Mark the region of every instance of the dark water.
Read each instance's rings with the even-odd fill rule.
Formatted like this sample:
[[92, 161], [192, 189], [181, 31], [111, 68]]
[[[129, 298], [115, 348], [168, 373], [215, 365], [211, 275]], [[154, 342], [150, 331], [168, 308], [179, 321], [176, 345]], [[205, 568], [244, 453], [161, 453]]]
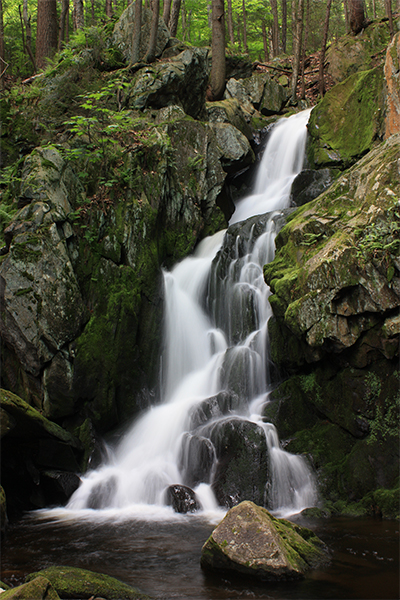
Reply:
[[309, 526], [322, 538], [332, 551], [332, 563], [321, 571], [312, 571], [304, 581], [278, 584], [250, 582], [243, 579], [213, 576], [203, 573], [199, 565], [201, 547], [214, 527], [198, 517], [183, 517], [173, 522], [148, 522], [128, 520], [121, 522], [58, 522], [30, 515], [11, 527], [2, 543], [2, 580], [13, 585], [22, 583], [26, 574], [52, 565], [77, 566], [109, 574], [137, 587], [157, 599], [178, 599], [212, 600], [245, 598], [286, 600], [295, 599], [380, 599], [399, 599], [399, 523], [391, 521], [359, 520], [340, 518], [325, 520], [297, 520], [300, 524]]

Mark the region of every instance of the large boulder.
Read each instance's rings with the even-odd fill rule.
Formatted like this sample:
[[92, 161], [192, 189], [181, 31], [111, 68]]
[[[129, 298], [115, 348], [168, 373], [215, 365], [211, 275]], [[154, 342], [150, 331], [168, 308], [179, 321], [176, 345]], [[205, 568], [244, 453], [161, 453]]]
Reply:
[[326, 53], [327, 69], [335, 84], [343, 81], [356, 72], [368, 70], [382, 63], [382, 58], [386, 48], [390, 40], [390, 34], [387, 20], [370, 24], [360, 34], [356, 36], [349, 34], [332, 41]]
[[177, 484], [175, 485], [170, 485], [165, 492], [165, 500], [167, 505], [172, 506], [175, 512], [187, 514], [188, 512], [193, 513], [200, 509], [200, 505], [197, 500], [195, 492], [187, 486]]
[[30, 582], [34, 580], [39, 576], [48, 580], [61, 598], [73, 598], [88, 599], [92, 597], [100, 597], [109, 600], [149, 600], [149, 596], [142, 593], [138, 590], [114, 578], [104, 574], [83, 569], [66, 566], [58, 566], [45, 569], [27, 576], [26, 581]]
[[55, 423], [49, 420], [33, 407], [17, 396], [6, 390], [0, 390], [2, 425], [6, 417], [12, 424], [11, 428], [2, 432], [2, 482], [7, 500], [7, 510], [10, 517], [14, 517], [24, 510], [43, 507], [50, 504], [65, 504], [80, 482], [79, 477], [74, 474], [82, 469], [83, 447], [79, 439]]
[[310, 166], [319, 168], [329, 166], [347, 167], [364, 154], [372, 149], [374, 143], [383, 137], [384, 129], [384, 82], [383, 71], [381, 66], [370, 70], [358, 72], [349, 77], [329, 90], [322, 100], [312, 111], [308, 125], [309, 137], [307, 148], [307, 155]]
[[186, 113], [195, 118], [199, 117], [205, 106], [205, 93], [208, 82], [207, 50], [205, 49], [191, 47], [172, 58], [167, 62], [163, 62], [143, 68], [136, 73], [128, 90], [128, 102], [130, 107], [141, 110], [147, 107], [160, 108], [173, 104], [181, 105]]
[[[118, 47], [127, 61], [131, 60], [132, 43], [135, 17], [135, 4], [131, 3], [122, 14], [115, 26], [112, 37], [112, 43]], [[149, 42], [152, 16], [152, 11], [147, 8], [142, 8], [142, 20], [140, 42], [139, 57], [142, 61], [147, 52]], [[155, 53], [156, 57], [161, 56], [170, 39], [170, 33], [161, 16], [158, 23], [156, 47]]]
[[48, 579], [42, 576], [38, 576], [30, 581], [14, 588], [9, 589], [2, 593], [2, 598], [6, 600], [60, 600], [60, 597]]
[[[265, 417], [276, 425], [280, 433], [291, 440], [287, 447], [290, 452], [310, 452], [318, 472], [321, 490], [325, 499], [335, 503], [359, 502], [359, 510], [369, 511], [373, 505], [371, 493], [381, 502], [396, 491], [398, 411], [398, 369], [400, 285], [399, 239], [400, 217], [398, 203], [400, 180], [398, 165], [400, 138], [398, 133], [374, 149], [334, 182], [331, 187], [317, 198], [289, 215], [287, 224], [276, 237], [277, 252], [274, 261], [263, 269], [272, 291], [270, 300], [275, 316], [269, 323], [272, 360], [289, 376], [271, 395], [272, 402], [265, 408]], [[375, 511], [393, 515], [388, 503]], [[324, 418], [333, 426], [327, 438]], [[361, 483], [360, 471], [366, 474]], [[341, 451], [335, 453], [334, 444]]]
[[326, 546], [309, 530], [284, 520], [277, 520], [268, 511], [246, 500], [230, 510], [220, 524], [214, 530], [202, 549], [201, 566], [206, 570], [238, 573], [249, 577], [272, 581], [288, 580], [302, 578], [307, 571], [327, 563], [329, 559]]

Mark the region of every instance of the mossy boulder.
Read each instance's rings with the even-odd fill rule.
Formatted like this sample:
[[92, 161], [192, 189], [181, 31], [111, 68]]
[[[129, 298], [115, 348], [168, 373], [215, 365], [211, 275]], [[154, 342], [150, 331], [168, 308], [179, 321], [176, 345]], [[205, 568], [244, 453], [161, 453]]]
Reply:
[[209, 122], [214, 123], [229, 123], [237, 129], [250, 140], [252, 139], [252, 129], [246, 120], [239, 101], [235, 98], [229, 98], [224, 100], [213, 102], [206, 102], [206, 112]]
[[110, 576], [83, 569], [65, 566], [51, 567], [29, 575], [26, 579], [29, 582], [39, 577], [45, 578], [49, 581], [60, 597], [65, 598], [73, 598], [88, 599], [92, 597], [100, 597], [106, 600], [150, 600], [148, 596]]
[[360, 34], [356, 36], [349, 34], [332, 41], [327, 51], [326, 58], [328, 64], [327, 69], [335, 84], [343, 81], [356, 72], [368, 70], [377, 66], [383, 64], [386, 48], [390, 41], [390, 34], [387, 20], [370, 24]]
[[364, 154], [372, 149], [374, 143], [383, 138], [385, 105], [384, 98], [384, 78], [382, 66], [369, 70], [355, 73], [329, 90], [322, 100], [312, 111], [308, 125], [309, 137], [307, 148], [307, 158], [312, 168], [317, 167], [336, 166], [347, 167]]
[[327, 563], [329, 559], [326, 546], [309, 530], [284, 520], [275, 519], [269, 512], [249, 501], [245, 501], [230, 510], [220, 524], [214, 530], [202, 549], [201, 566], [206, 570], [237, 573], [243, 576], [272, 581], [296, 579], [302, 578], [307, 571]]
[[60, 600], [60, 597], [48, 579], [42, 576], [38, 576], [28, 582], [14, 588], [9, 589], [2, 593], [2, 598], [6, 600]]

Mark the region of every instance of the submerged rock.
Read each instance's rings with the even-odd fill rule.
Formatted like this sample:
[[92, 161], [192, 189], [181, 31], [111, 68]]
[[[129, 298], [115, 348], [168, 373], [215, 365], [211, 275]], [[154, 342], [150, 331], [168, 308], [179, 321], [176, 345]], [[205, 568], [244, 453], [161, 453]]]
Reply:
[[248, 576], [272, 581], [302, 578], [309, 569], [316, 568], [329, 561], [327, 547], [312, 531], [284, 520], [277, 520], [266, 510], [246, 500], [230, 510], [220, 524], [214, 530], [202, 549], [201, 565], [204, 570], [231, 571]]
[[27, 581], [30, 582], [38, 577], [46, 578], [51, 584], [61, 598], [71, 598], [88, 599], [92, 597], [100, 597], [109, 600], [149, 600], [148, 596], [110, 576], [83, 569], [65, 566], [50, 567], [41, 571], [28, 575]]

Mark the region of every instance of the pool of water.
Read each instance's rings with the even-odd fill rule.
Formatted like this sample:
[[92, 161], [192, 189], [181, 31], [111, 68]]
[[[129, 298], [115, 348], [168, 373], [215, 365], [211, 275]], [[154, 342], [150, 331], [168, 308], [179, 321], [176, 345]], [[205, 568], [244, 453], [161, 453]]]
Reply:
[[200, 567], [201, 548], [215, 526], [200, 516], [180, 516], [168, 521], [152, 521], [128, 518], [120, 519], [60, 519], [49, 513], [42, 514], [32, 513], [10, 527], [2, 541], [1, 564], [1, 580], [13, 585], [22, 583], [26, 574], [53, 565], [68, 565], [106, 573], [136, 587], [158, 599], [232, 600], [242, 598], [287, 600], [359, 599], [399, 599], [399, 523], [391, 521], [337, 518], [326, 520], [305, 520], [298, 517], [296, 521], [313, 529], [332, 551], [332, 563], [324, 569], [310, 572], [303, 581], [287, 583], [265, 583], [227, 576], [210, 575], [203, 572]]

